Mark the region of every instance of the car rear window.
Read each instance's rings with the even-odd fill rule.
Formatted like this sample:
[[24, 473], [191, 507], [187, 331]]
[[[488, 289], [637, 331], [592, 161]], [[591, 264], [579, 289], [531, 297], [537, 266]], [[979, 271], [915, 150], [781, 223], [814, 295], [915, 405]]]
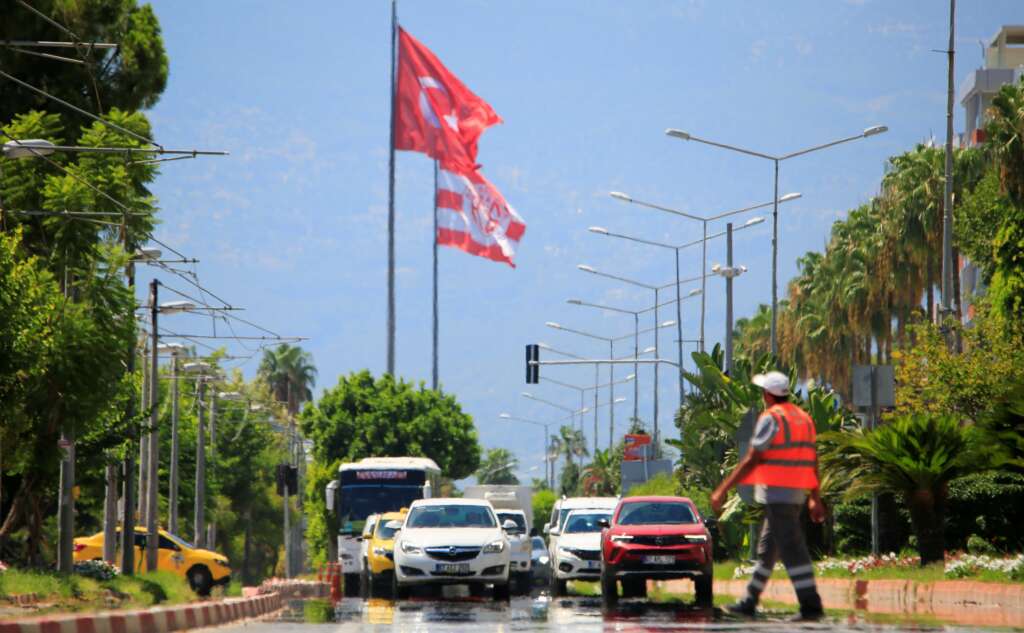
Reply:
[[600, 532], [602, 528], [597, 522], [601, 519], [610, 519], [610, 513], [606, 512], [588, 512], [584, 513], [574, 512], [567, 518], [564, 532], [567, 534], [574, 533], [585, 533]]
[[652, 501], [654, 502], [635, 502], [623, 504], [618, 517], [617, 523], [621, 525], [683, 524], [698, 523], [689, 504], [677, 502]]

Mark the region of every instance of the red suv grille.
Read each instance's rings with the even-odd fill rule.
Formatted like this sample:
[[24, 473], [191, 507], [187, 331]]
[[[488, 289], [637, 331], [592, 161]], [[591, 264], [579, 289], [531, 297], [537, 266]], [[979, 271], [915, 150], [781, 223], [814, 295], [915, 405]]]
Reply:
[[634, 536], [630, 543], [641, 545], [666, 546], [672, 546], [685, 544], [689, 543], [684, 535], [641, 535], [639, 536]]

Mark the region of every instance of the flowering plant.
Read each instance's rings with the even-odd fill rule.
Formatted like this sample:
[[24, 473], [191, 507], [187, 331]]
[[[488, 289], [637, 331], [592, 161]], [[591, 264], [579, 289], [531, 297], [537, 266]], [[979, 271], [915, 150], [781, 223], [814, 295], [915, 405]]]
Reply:
[[8, 567], [1, 559], [0, 561], [0, 572], [5, 571], [9, 568]]
[[74, 572], [80, 575], [102, 581], [110, 580], [121, 574], [118, 567], [102, 560], [91, 560], [78, 562], [74, 564]]
[[955, 578], [963, 578], [976, 575], [982, 571], [993, 571], [1005, 574], [1012, 580], [1024, 580], [1024, 554], [1019, 554], [1013, 557], [1005, 558], [998, 558], [986, 555], [960, 554], [947, 559], [944, 573], [946, 577]]

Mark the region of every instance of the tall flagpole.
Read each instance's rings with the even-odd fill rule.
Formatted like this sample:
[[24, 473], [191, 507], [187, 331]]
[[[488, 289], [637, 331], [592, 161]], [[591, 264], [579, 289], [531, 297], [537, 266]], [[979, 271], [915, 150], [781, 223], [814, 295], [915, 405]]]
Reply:
[[391, 49], [390, 105], [389, 158], [389, 167], [388, 188], [389, 192], [388, 209], [388, 284], [387, 327], [387, 374], [395, 375], [395, 342], [396, 320], [395, 297], [395, 208], [394, 204], [395, 190], [395, 131], [396, 111], [395, 107], [397, 38], [398, 31], [397, 14], [397, 0], [392, 0]]
[[439, 315], [438, 292], [438, 211], [437, 206], [438, 184], [438, 163], [435, 159], [434, 164], [433, 229], [433, 329], [432, 333], [433, 341], [432, 388], [436, 391], [439, 386]]

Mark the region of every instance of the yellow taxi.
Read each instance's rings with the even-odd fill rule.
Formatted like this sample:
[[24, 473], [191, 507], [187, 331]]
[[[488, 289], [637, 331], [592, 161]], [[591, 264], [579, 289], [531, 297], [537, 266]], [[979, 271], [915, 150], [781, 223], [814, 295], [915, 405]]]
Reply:
[[[161, 529], [159, 533], [158, 550], [158, 570], [174, 572], [187, 579], [192, 589], [201, 596], [207, 596], [215, 585], [225, 585], [230, 582], [231, 570], [228, 559], [217, 552], [197, 548], [180, 537]], [[104, 536], [103, 531], [88, 537], [79, 537], [74, 539], [74, 561], [79, 562], [102, 559], [103, 555]], [[145, 561], [146, 529], [140, 526], [135, 528], [135, 559], [136, 573], [146, 572]], [[118, 538], [120, 538], [120, 528], [118, 528]]]
[[408, 512], [407, 507], [395, 512], [389, 512], [381, 514], [375, 524], [373, 531], [368, 537], [368, 542], [365, 549], [366, 555], [360, 580], [361, 594], [365, 597], [370, 595], [379, 596], [390, 592], [391, 586], [391, 575], [394, 571], [393, 553], [394, 543], [394, 538], [398, 530], [388, 525], [394, 522], [403, 523]]

